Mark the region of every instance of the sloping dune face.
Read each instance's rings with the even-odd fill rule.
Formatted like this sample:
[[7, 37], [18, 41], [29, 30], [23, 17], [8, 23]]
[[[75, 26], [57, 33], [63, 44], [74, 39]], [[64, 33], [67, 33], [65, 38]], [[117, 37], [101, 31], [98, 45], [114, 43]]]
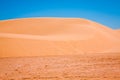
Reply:
[[117, 33], [120, 33], [120, 29], [119, 29], [115, 31], [119, 32]]
[[0, 57], [10, 57], [29, 56], [37, 56], [56, 55], [70, 55], [75, 54], [75, 55], [87, 53], [104, 53], [115, 52], [119, 53], [120, 51], [120, 41], [119, 34], [113, 30], [97, 23], [88, 20], [76, 18], [29, 18], [27, 19], [20, 19], [12, 20], [0, 21]]

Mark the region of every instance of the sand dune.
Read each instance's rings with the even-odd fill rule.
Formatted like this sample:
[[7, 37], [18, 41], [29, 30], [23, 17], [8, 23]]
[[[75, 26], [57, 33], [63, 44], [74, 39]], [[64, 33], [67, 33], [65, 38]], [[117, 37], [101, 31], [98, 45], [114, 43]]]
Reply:
[[116, 31], [120, 33], [120, 29], [116, 30]]
[[78, 54], [97, 53], [111, 52], [115, 52], [119, 53], [120, 51], [120, 38], [117, 30], [115, 33], [115, 31], [107, 27], [89, 20], [82, 19], [78, 18], [27, 18], [25, 19], [20, 19], [10, 20], [0, 21], [0, 57], [9, 57], [32, 56], [37, 56], [56, 55], [70, 55], [74, 54], [78, 55]]
[[[120, 80], [120, 39], [119, 30], [113, 30], [107, 27], [92, 21], [83, 19], [75, 18], [29, 18], [27, 19], [20, 19], [10, 20], [0, 21], [0, 80]], [[8, 57], [10, 58], [5, 58]]]

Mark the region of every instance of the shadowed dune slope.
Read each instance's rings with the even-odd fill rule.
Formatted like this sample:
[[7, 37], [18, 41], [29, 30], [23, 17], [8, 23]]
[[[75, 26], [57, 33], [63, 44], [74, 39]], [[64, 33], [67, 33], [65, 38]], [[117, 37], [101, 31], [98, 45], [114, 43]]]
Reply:
[[10, 20], [0, 21], [0, 57], [8, 57], [31, 56], [39, 56], [44, 55], [42, 56], [51, 55], [71, 55], [93, 53], [105, 53], [114, 52], [119, 53], [120, 51], [120, 38], [118, 32], [119, 31], [115, 31], [107, 27], [92, 21], [79, 18], [28, 18], [24, 19], [20, 19]]

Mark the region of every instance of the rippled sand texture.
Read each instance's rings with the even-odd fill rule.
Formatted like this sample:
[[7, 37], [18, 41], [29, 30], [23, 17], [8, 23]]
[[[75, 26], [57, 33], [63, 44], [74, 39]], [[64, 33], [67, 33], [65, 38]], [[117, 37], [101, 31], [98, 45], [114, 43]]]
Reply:
[[111, 54], [113, 55], [86, 55], [68, 56], [57, 56], [41, 57], [17, 58], [1, 58], [0, 61], [0, 80], [120, 80], [120, 55], [116, 54], [116, 55]]

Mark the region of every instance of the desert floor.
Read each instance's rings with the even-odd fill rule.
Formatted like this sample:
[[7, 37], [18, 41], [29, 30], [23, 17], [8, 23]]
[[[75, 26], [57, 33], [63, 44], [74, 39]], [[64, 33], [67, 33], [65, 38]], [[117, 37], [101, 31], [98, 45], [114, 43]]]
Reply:
[[0, 80], [120, 80], [120, 55], [118, 54], [113, 54], [115, 53], [107, 55], [109, 54], [90, 55], [84, 54], [85, 55], [80, 55], [70, 56], [72, 55], [66, 56], [50, 56], [32, 57], [27, 57], [9, 58], [0, 58]]

